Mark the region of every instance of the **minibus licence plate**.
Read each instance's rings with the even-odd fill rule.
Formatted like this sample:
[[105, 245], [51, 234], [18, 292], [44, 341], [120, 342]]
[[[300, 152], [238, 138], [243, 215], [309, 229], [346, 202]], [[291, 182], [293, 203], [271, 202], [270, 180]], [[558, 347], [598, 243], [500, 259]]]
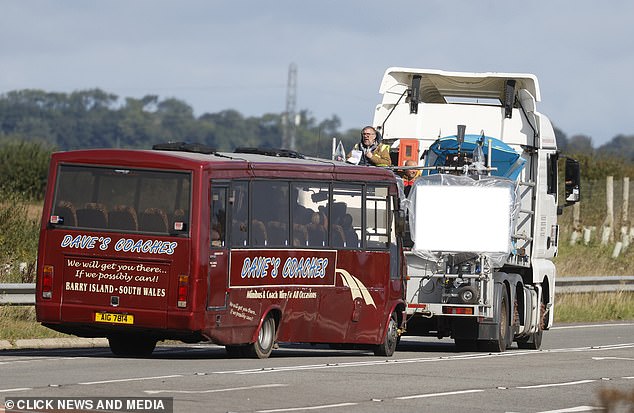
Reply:
[[95, 321], [98, 322], [112, 323], [121, 324], [134, 324], [134, 316], [130, 314], [125, 314], [107, 313], [99, 312], [95, 314]]

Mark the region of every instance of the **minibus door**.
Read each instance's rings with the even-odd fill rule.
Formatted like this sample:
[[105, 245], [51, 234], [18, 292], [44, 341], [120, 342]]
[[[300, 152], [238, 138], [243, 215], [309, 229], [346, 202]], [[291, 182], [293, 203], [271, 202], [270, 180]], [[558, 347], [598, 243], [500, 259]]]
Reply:
[[208, 309], [225, 308], [227, 304], [228, 270], [229, 267], [228, 262], [227, 229], [226, 225], [227, 221], [227, 198], [228, 186], [214, 183], [211, 190], [210, 229], [209, 269], [208, 276], [208, 300], [207, 305]]

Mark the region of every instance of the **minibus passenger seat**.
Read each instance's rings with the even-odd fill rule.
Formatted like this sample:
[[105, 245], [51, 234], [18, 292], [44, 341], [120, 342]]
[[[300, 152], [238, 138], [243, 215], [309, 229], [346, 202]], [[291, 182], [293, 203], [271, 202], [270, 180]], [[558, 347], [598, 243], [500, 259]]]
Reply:
[[293, 246], [306, 246], [308, 237], [307, 230], [305, 225], [295, 223], [293, 226]]
[[56, 215], [63, 218], [63, 225], [68, 226], [73, 226], [71, 227], [77, 226], [77, 219], [76, 210], [74, 206], [71, 202], [67, 201], [59, 201], [54, 211], [54, 215]]
[[258, 246], [267, 245], [267, 234], [266, 229], [262, 221], [254, 219], [252, 221], [252, 238], [253, 244]]
[[[185, 221], [186, 215], [184, 210], [179, 208], [180, 209], [175, 209], [172, 215], [170, 222], [170, 230], [176, 230], [175, 225], [176, 221], [177, 222], [185, 224]], [[182, 228], [185, 229], [187, 228]]]
[[267, 223], [267, 227], [268, 245], [282, 246], [289, 245], [288, 240], [288, 228], [287, 224], [277, 221], [271, 221]]
[[108, 213], [108, 218], [109, 228], [113, 229], [137, 231], [138, 225], [136, 210], [132, 207], [123, 205], [116, 205], [113, 210]]
[[87, 203], [84, 208], [81, 208], [76, 211], [77, 217], [77, 222], [79, 227], [106, 229], [108, 220], [105, 206], [100, 203]]
[[308, 243], [309, 246], [325, 246], [327, 235], [326, 231], [324, 227], [321, 222], [320, 215], [319, 213], [315, 212], [312, 217], [312, 222], [307, 225]]
[[233, 220], [232, 223], [232, 227], [231, 240], [232, 246], [236, 246], [240, 247], [242, 246], [246, 246], [248, 241], [247, 238], [248, 233], [247, 228], [246, 222]]
[[345, 246], [345, 237], [343, 229], [340, 225], [334, 225], [333, 223], [332, 228], [332, 246], [338, 247], [342, 247]]
[[162, 209], [156, 208], [147, 208], [140, 214], [139, 225], [139, 230], [142, 231], [162, 233], [168, 233], [168, 222], [166, 213]]
[[359, 238], [355, 230], [352, 225], [354, 220], [350, 214], [346, 214], [342, 221], [342, 228], [344, 232], [346, 242], [346, 246], [350, 248], [360, 248]]

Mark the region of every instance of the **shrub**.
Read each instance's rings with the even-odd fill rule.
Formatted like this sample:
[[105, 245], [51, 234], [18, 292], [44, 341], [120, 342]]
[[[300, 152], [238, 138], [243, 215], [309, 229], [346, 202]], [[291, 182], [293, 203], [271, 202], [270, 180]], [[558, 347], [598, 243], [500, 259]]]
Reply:
[[13, 141], [9, 140], [0, 142], [0, 190], [22, 194], [28, 198], [39, 200], [43, 199], [45, 190], [49, 163], [52, 149], [42, 143], [26, 141]]
[[29, 211], [29, 204], [24, 196], [14, 193], [0, 193], [0, 282], [34, 282], [35, 270], [39, 232], [39, 217], [30, 216]]

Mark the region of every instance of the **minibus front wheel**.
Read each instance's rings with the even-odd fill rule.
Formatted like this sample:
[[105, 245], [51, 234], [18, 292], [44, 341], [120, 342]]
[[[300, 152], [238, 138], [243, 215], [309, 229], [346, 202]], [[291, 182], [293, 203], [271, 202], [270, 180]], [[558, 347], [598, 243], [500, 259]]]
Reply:
[[251, 356], [256, 357], [261, 359], [268, 358], [271, 353], [274, 346], [276, 334], [276, 323], [274, 317], [269, 313], [263, 322], [258, 333], [257, 340], [247, 346], [247, 353]]
[[383, 341], [381, 344], [375, 346], [374, 351], [375, 356], [384, 356], [391, 357], [395, 351], [396, 348], [399, 341], [398, 326], [396, 313], [392, 313], [385, 334]]

